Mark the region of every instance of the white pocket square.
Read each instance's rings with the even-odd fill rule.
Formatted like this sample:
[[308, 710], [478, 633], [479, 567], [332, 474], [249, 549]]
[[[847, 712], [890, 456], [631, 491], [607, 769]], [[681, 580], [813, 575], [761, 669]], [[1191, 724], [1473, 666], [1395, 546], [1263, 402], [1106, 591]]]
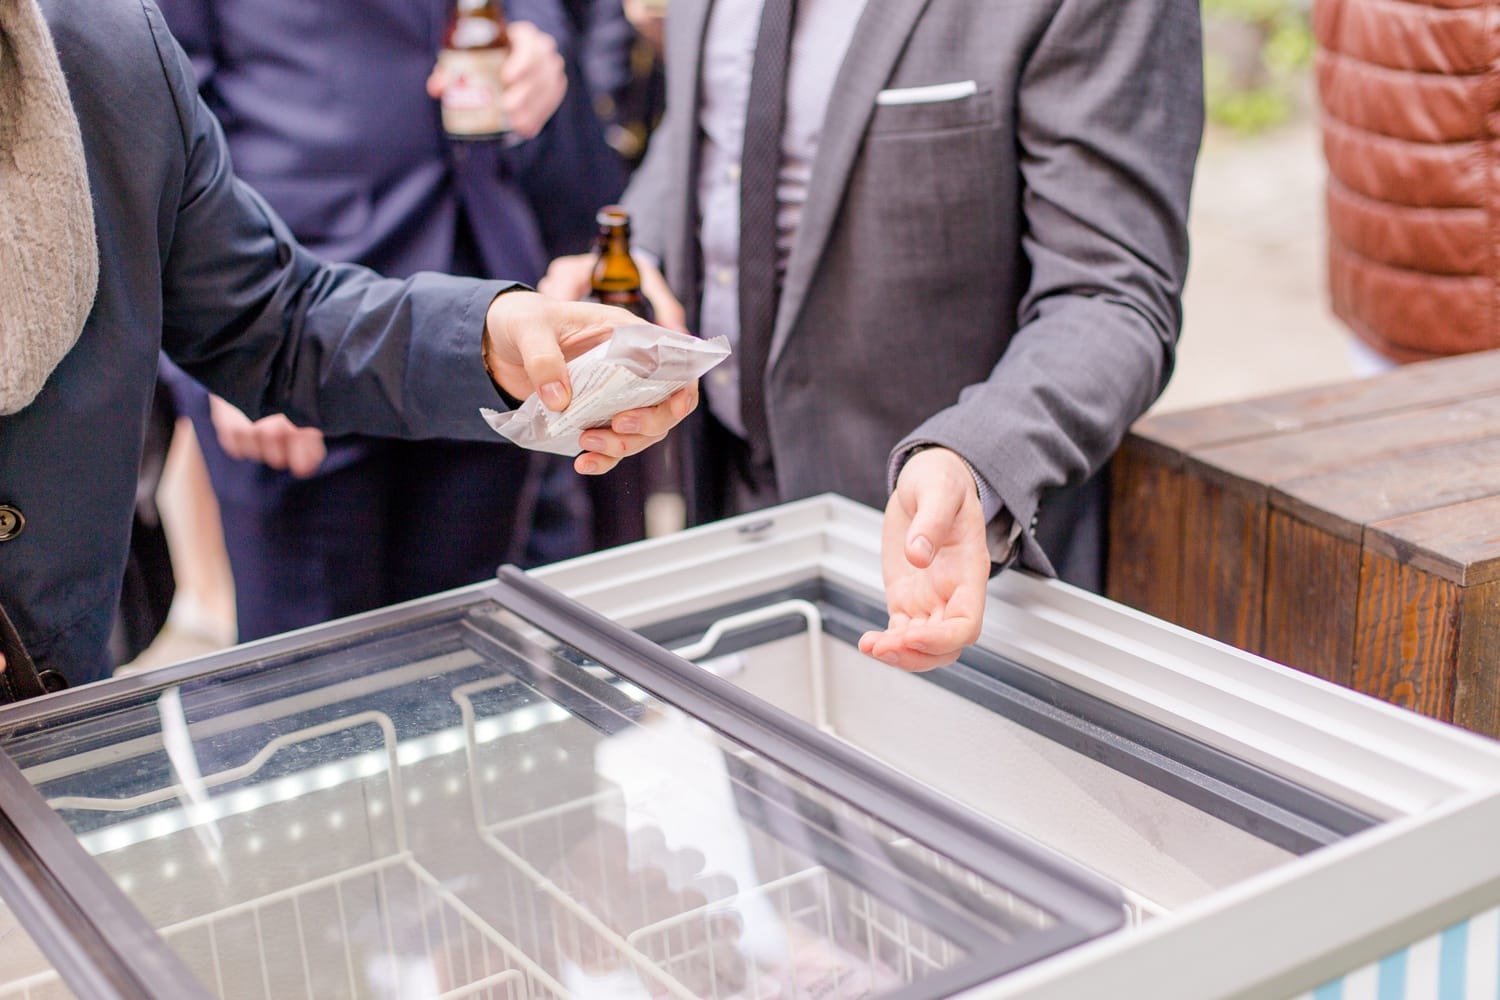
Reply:
[[944, 102], [957, 100], [977, 94], [977, 83], [973, 80], [907, 88], [888, 89], [878, 92], [875, 102], [878, 106], [901, 105]]

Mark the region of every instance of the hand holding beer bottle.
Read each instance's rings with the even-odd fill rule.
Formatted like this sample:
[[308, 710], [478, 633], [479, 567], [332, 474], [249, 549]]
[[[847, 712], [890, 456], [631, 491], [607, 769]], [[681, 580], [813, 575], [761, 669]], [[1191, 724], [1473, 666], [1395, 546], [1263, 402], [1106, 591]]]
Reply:
[[523, 139], [536, 135], [559, 106], [567, 88], [566, 70], [552, 38], [528, 22], [507, 23], [497, 0], [458, 0], [433, 72], [426, 85], [430, 95], [440, 101], [444, 131], [452, 138], [463, 140], [493, 140], [512, 134]]
[[642, 274], [630, 250], [630, 220], [628, 212], [620, 205], [608, 205], [598, 211], [597, 220], [599, 226], [594, 263], [590, 278], [590, 300], [624, 308], [648, 322], [654, 322], [654, 312], [642, 289]]
[[[565, 256], [554, 259], [545, 275], [538, 284], [538, 291], [551, 297], [568, 300], [588, 299], [622, 306], [658, 325], [681, 332], [687, 332], [683, 307], [670, 290], [660, 271], [648, 262], [636, 258], [630, 251], [629, 214], [620, 206], [607, 206], [598, 212], [599, 232], [594, 253]], [[636, 300], [642, 302], [639, 307], [632, 305]]]

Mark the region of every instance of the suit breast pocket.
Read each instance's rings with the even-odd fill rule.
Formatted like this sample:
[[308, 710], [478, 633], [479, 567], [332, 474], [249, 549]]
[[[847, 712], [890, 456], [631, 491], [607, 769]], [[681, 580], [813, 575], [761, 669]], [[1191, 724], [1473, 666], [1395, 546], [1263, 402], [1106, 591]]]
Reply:
[[877, 95], [869, 129], [871, 135], [881, 135], [932, 131], [981, 125], [996, 118], [999, 113], [993, 90], [981, 90], [974, 80], [965, 80], [929, 85], [887, 88]]
[[981, 91], [946, 100], [907, 100], [876, 104], [857, 169], [851, 180], [851, 218], [862, 217], [881, 246], [885, 264], [907, 271], [942, 271], [959, 278], [961, 266], [978, 254], [992, 254], [1003, 242], [1007, 205], [1013, 218], [1016, 184], [1013, 140], [992, 92]]

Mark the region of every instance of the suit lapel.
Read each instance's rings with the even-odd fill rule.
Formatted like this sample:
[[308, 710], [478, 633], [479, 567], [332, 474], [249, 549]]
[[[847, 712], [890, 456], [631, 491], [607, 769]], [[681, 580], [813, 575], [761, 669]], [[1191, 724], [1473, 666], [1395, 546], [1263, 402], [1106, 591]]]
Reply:
[[699, 292], [699, 274], [701, 263], [696, 232], [698, 211], [696, 204], [700, 155], [698, 136], [698, 109], [701, 85], [701, 58], [711, 0], [673, 0], [668, 18], [665, 45], [668, 61], [666, 107], [690, 119], [676, 126], [685, 146], [674, 159], [673, 189], [686, 192], [686, 198], [677, 203], [685, 207], [684, 216], [669, 230], [667, 238], [675, 243], [664, 248], [666, 260], [679, 263], [680, 271], [667, 277], [689, 312], [689, 322], [695, 325]]
[[773, 366], [801, 309], [835, 221], [878, 94], [884, 88], [891, 75], [913, 27], [929, 0], [869, 0], [836, 78], [814, 162], [806, 202], [786, 272], [768, 364]]

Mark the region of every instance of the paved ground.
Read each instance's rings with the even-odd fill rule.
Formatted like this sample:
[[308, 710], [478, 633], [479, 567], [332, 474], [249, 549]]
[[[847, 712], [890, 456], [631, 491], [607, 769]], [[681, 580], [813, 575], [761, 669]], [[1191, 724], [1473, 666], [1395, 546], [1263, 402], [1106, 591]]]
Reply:
[[[1323, 168], [1315, 125], [1306, 118], [1270, 134], [1249, 139], [1211, 131], [1200, 159], [1191, 218], [1192, 257], [1185, 297], [1185, 321], [1176, 374], [1157, 406], [1159, 410], [1194, 407], [1350, 378], [1344, 330], [1329, 313], [1324, 285], [1322, 184]], [[178, 575], [180, 599], [166, 631], [137, 664], [143, 666], [171, 662], [220, 648], [232, 632], [232, 600], [221, 554], [202, 530], [202, 518], [193, 518], [191, 462], [177, 461], [165, 485], [163, 502], [175, 551], [197, 550], [211, 553]]]
[[1185, 296], [1184, 328], [1176, 372], [1157, 409], [1180, 409], [1345, 379], [1352, 375], [1346, 351], [1347, 334], [1328, 309], [1325, 287], [1323, 194], [1324, 169], [1315, 124], [1306, 119], [1267, 135], [1250, 139], [1214, 132], [1206, 139], [1195, 184], [1191, 221], [1191, 261]]

